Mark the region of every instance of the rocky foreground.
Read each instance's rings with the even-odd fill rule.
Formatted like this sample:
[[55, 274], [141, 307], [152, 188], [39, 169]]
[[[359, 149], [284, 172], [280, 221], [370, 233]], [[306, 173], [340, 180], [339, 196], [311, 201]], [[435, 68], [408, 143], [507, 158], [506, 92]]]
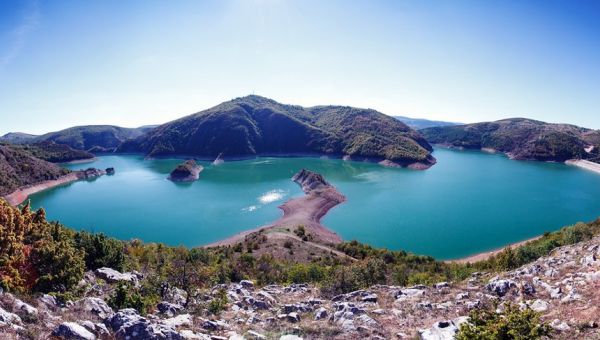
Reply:
[[184, 291], [176, 287], [165, 287], [163, 299], [150, 314], [142, 316], [134, 309], [113, 310], [107, 303], [118, 282], [129, 282], [136, 285], [144, 273], [120, 273], [109, 268], [103, 268], [87, 273], [79, 285], [85, 293], [82, 299], [61, 303], [50, 294], [23, 300], [7, 293], [0, 294], [0, 334], [3, 339], [22, 338], [109, 339], [320, 339], [414, 339], [452, 339], [460, 324], [468, 321], [469, 311], [478, 308], [502, 308], [508, 302], [540, 312], [543, 318], [554, 330], [553, 336], [559, 338], [600, 338], [600, 295], [596, 292], [600, 287], [600, 236], [589, 241], [556, 249], [548, 256], [515, 270], [497, 275], [486, 273], [474, 273], [470, 279], [460, 283], [442, 282], [429, 286], [398, 287], [381, 285], [329, 298], [322, 296], [318, 287], [307, 285], [272, 286], [260, 287], [249, 281], [220, 285], [188, 297]]

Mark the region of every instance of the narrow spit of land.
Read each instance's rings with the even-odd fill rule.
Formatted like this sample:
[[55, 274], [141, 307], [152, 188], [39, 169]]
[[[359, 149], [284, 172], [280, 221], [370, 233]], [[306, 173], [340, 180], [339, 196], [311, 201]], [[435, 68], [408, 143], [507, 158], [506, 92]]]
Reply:
[[306, 233], [313, 236], [313, 241], [320, 244], [336, 244], [343, 241], [336, 233], [325, 227], [320, 222], [321, 218], [331, 209], [346, 200], [345, 196], [338, 192], [335, 187], [325, 181], [321, 175], [304, 169], [295, 175], [292, 179], [301, 186], [305, 194], [304, 196], [292, 199], [278, 207], [283, 211], [283, 216], [273, 223], [250, 230], [242, 232], [223, 240], [207, 245], [207, 247], [232, 245], [244, 241], [245, 237], [252, 234], [260, 231], [272, 233], [281, 230], [293, 230], [299, 226], [303, 226]]

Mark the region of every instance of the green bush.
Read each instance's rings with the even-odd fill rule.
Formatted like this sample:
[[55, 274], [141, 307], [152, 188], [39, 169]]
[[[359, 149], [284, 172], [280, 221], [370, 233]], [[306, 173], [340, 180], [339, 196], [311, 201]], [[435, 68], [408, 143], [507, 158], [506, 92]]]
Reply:
[[78, 248], [85, 250], [85, 261], [87, 269], [94, 270], [103, 267], [109, 267], [121, 271], [123, 270], [124, 260], [124, 246], [123, 242], [110, 238], [103, 234], [91, 234], [82, 230], [75, 235], [75, 242]]
[[496, 313], [495, 308], [491, 309], [478, 309], [471, 312], [469, 322], [462, 324], [456, 336], [456, 340], [466, 340], [479, 339], [483, 340], [518, 339], [522, 340], [537, 339], [550, 334], [550, 327], [546, 324], [541, 322], [539, 314], [528, 308], [521, 310], [515, 304], [507, 304], [502, 313]]
[[116, 310], [127, 308], [134, 308], [142, 315], [146, 315], [156, 303], [156, 299], [152, 296], [142, 294], [129, 284], [122, 283], [118, 285], [113, 294], [108, 301], [108, 305]]

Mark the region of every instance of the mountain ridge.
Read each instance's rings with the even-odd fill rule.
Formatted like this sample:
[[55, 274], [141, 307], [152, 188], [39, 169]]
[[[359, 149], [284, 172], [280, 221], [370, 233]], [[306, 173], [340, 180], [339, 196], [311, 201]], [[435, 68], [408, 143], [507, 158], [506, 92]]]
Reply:
[[305, 107], [294, 105], [282, 104], [268, 98], [253, 95], [234, 99], [205, 110], [178, 119], [164, 124], [133, 140], [126, 141], [118, 147], [117, 152], [142, 152], [149, 156], [163, 156], [181, 154], [215, 157], [221, 154], [228, 157], [256, 155], [266, 153], [315, 153], [329, 155], [347, 156], [358, 159], [390, 160], [404, 166], [420, 163], [430, 166], [434, 164], [435, 160], [430, 153], [432, 149], [428, 142], [418, 133], [400, 121], [371, 109], [362, 109], [345, 106], [321, 106]]
[[505, 153], [514, 159], [523, 160], [553, 161], [562, 162], [573, 159], [599, 160], [600, 131], [580, 127], [575, 125], [548, 123], [536, 120], [524, 118], [511, 118], [490, 122], [477, 123], [455, 126], [435, 127], [419, 130], [430, 143], [468, 149], [483, 149]]

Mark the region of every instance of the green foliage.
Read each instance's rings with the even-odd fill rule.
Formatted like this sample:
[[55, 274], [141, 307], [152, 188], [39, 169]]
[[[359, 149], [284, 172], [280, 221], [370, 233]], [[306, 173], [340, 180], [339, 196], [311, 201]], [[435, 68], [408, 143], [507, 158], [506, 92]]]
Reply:
[[525, 159], [545, 161], [564, 161], [570, 159], [590, 158], [594, 159], [598, 155], [585, 153], [584, 146], [597, 140], [590, 141], [594, 136], [584, 129], [575, 126], [562, 124], [550, 124], [533, 120], [516, 118], [492, 122], [480, 123], [457, 126], [434, 127], [420, 130], [427, 140], [432, 143], [441, 144], [470, 149], [490, 148], [505, 153], [510, 153], [515, 159]]
[[14, 192], [18, 188], [23, 186], [35, 184], [48, 180], [54, 180], [70, 172], [58, 166], [35, 157], [28, 152], [20, 149], [11, 145], [0, 145], [0, 197]]
[[429, 161], [431, 147], [423, 137], [398, 120], [373, 110], [334, 106], [324, 106], [308, 108], [281, 104], [269, 99], [257, 96], [248, 96], [223, 103], [217, 106], [190, 116], [168, 123], [135, 140], [126, 142], [119, 147], [119, 151], [128, 152], [143, 152], [153, 156], [175, 154], [198, 155], [215, 157], [222, 153], [227, 156], [236, 156], [263, 153], [300, 153], [305, 152], [331, 154], [344, 154], [381, 159], [385, 158], [402, 163], [411, 163], [417, 161]]
[[4, 200], [0, 200], [0, 279], [4, 288], [16, 291], [27, 291], [32, 290], [45, 292], [56, 291], [63, 291], [73, 288], [82, 277], [85, 268], [83, 258], [84, 253], [76, 248], [73, 239], [73, 232], [56, 223], [50, 224], [45, 219], [45, 211], [41, 209], [32, 213], [27, 205], [21, 210], [9, 206]]
[[521, 310], [515, 304], [507, 304], [502, 313], [496, 313], [495, 309], [478, 309], [471, 312], [469, 322], [462, 324], [456, 336], [456, 340], [464, 340], [479, 339], [483, 340], [508, 339], [519, 339], [523, 340], [532, 339], [538, 339], [544, 336], [550, 335], [550, 327], [546, 324], [541, 322], [539, 314], [528, 308]]
[[82, 250], [76, 248], [73, 239], [73, 232], [65, 228], [58, 224], [52, 224], [49, 231], [49, 236], [36, 242], [31, 254], [31, 265], [37, 270], [39, 277], [35, 284], [34, 289], [42, 292], [65, 291], [75, 287], [78, 282], [82, 279], [85, 268], [85, 264], [83, 259], [85, 254]]
[[77, 248], [85, 250], [85, 264], [88, 269], [93, 270], [103, 267], [109, 267], [119, 271], [123, 270], [124, 260], [125, 262], [124, 246], [123, 242], [110, 238], [103, 234], [93, 234], [83, 231], [75, 233], [75, 243]]
[[209, 313], [218, 316], [225, 308], [228, 302], [227, 294], [225, 289], [219, 289], [219, 290], [214, 298], [209, 302], [208, 309]]
[[74, 149], [67, 145], [63, 144], [57, 144], [51, 141], [42, 142], [33, 144], [27, 144], [13, 145], [12, 147], [29, 153], [33, 156], [46, 161], [55, 163], [64, 162], [68, 162], [78, 160], [90, 159], [94, 157], [94, 155], [86, 151]]
[[132, 285], [122, 283], [118, 285], [113, 294], [108, 301], [108, 305], [117, 310], [125, 308], [134, 308], [142, 315], [146, 315], [157, 302], [155, 297], [139, 293]]
[[550, 233], [546, 233], [538, 239], [529, 242], [515, 249], [507, 248], [500, 253], [484, 261], [472, 265], [480, 270], [493, 270], [500, 271], [511, 270], [549, 254], [555, 248], [588, 240], [596, 235], [600, 234], [600, 220], [588, 223], [578, 223], [572, 226], [565, 227], [558, 231]]

